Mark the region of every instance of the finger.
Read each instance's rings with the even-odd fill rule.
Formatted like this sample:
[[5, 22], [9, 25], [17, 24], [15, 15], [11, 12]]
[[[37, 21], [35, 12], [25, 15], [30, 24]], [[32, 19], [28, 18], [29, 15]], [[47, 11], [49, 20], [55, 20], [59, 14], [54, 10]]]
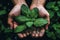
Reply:
[[37, 31], [38, 36], [36, 37], [39, 37], [39, 31]]
[[27, 34], [25, 33], [22, 34], [24, 35], [22, 36], [27, 37]]
[[25, 32], [27, 35], [27, 37], [30, 33], [30, 30], [27, 29]]
[[[50, 23], [50, 19], [48, 11], [47, 11], [43, 6], [39, 7], [40, 12], [39, 10], [39, 14], [41, 17], [45, 17], [48, 22], [48, 24], [47, 25], [51, 24]], [[47, 27], [46, 25], [46, 29], [48, 29], [48, 25]]]
[[14, 23], [14, 27], [15, 29], [18, 25], [15, 21]]
[[47, 30], [50, 23], [50, 19], [48, 14], [46, 18], [48, 21], [48, 25], [47, 23], [46, 28]]
[[18, 5], [15, 5], [11, 11], [10, 10], [9, 16], [18, 16], [20, 13], [21, 5], [17, 4]]
[[37, 28], [36, 34], [35, 37], [39, 37], [39, 34], [40, 28]]
[[48, 23], [46, 26], [46, 31], [48, 28]]
[[19, 33], [18, 36], [20, 38], [24, 38], [23, 34], [21, 33]]
[[36, 32], [35, 37], [38, 37], [38, 33], [37, 34]]
[[28, 35], [31, 33], [27, 32], [25, 33]]
[[13, 22], [12, 24], [13, 19], [10, 17], [8, 17], [8, 24], [10, 25], [10, 29], [14, 28], [13, 27]]
[[36, 35], [36, 31], [33, 31], [32, 33], [32, 37], [35, 37]]
[[35, 37], [35, 35], [36, 34], [32, 33], [32, 37]]
[[34, 34], [36, 34], [36, 31], [33, 31]]
[[43, 36], [45, 32], [45, 29], [41, 29], [40, 33], [39, 34], [40, 37], [44, 37]]

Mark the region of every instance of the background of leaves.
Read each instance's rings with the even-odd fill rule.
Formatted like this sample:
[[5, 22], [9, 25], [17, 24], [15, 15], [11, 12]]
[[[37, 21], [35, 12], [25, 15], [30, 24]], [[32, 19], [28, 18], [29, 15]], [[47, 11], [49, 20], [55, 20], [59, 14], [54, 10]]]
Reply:
[[[50, 22], [49, 28], [50, 29], [46, 30], [46, 34], [44, 35], [43, 39], [41, 38], [43, 40], [45, 39], [48, 40], [59, 40], [60, 38], [60, 0], [48, 0], [46, 3], [45, 7], [48, 11], [50, 15], [50, 19], [51, 23]], [[0, 40], [18, 40], [18, 38], [14, 33], [14, 32], [9, 29], [9, 25], [7, 24], [7, 20], [8, 14], [13, 7], [14, 6], [12, 2], [10, 1], [12, 0], [0, 0]], [[30, 7], [31, 0], [30, 3], [28, 3]], [[36, 38], [34, 38], [35, 40], [36, 40]], [[31, 39], [33, 40], [32, 37]], [[27, 0], [27, 1], [28, 1], [29, 0]], [[2, 23], [1, 24], [1, 22], [2, 22]], [[27, 39], [28, 39], [28, 38], [27, 37]], [[37, 39], [38, 40], [39, 38]]]

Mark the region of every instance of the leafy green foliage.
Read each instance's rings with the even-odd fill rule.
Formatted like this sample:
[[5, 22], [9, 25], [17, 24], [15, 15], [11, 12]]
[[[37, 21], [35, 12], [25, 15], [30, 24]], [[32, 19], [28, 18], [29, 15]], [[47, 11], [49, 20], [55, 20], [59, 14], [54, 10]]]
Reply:
[[28, 17], [29, 17], [29, 14], [31, 14], [31, 11], [28, 6], [27, 6], [23, 4], [21, 7], [22, 14]]
[[38, 27], [40, 26], [41, 27], [48, 23], [49, 22], [45, 19], [41, 18], [38, 19], [37, 18], [35, 22], [34, 20], [34, 25]]
[[[54, 28], [56, 36], [59, 38], [60, 38], [60, 24], [56, 23], [55, 25], [54, 23], [52, 27]], [[58, 34], [58, 35], [57, 36], [57, 34]]]
[[49, 2], [46, 6], [47, 9], [51, 9], [55, 11], [58, 11], [59, 9], [59, 7], [54, 5], [57, 3], [53, 2]]
[[26, 24], [28, 27], [32, 27], [33, 23], [34, 22], [26, 22]]
[[[46, 34], [48, 38], [53, 39], [51, 40], [56, 40], [58, 37], [58, 40], [60, 39], [60, 24], [58, 20], [60, 17], [60, 1], [56, 1], [52, 2], [53, 1], [49, 2], [48, 2], [46, 6], [47, 9], [50, 15], [50, 20], [51, 18], [50, 22], [53, 24], [50, 24], [49, 30], [47, 30]], [[57, 15], [56, 16], [56, 14], [57, 14]], [[53, 37], [53, 35], [54, 35], [54, 36]]]
[[8, 28], [5, 28], [4, 32], [7, 33], [12, 32], [12, 30]]
[[57, 3], [60, 8], [60, 1], [57, 2]]
[[24, 25], [21, 25], [17, 26], [14, 30], [15, 33], [24, 31], [26, 28], [26, 26]]
[[[30, 28], [34, 25], [35, 26], [40, 26], [41, 27], [45, 25], [45, 23], [46, 25], [48, 21], [47, 20], [42, 18], [38, 18], [39, 15], [37, 14], [39, 13], [38, 10], [39, 12], [38, 8], [35, 8], [31, 10], [30, 11], [29, 7], [23, 4], [21, 8], [22, 14], [22, 15], [17, 16], [16, 15], [15, 20], [21, 23], [24, 22], [25, 25], [26, 23], [26, 27]], [[20, 29], [22, 31], [24, 30], [19, 28], [21, 27], [17, 28], [18, 30], [15, 30], [19, 32]], [[22, 26], [22, 28], [23, 28], [23, 27]]]
[[60, 24], [56, 23], [55, 25], [54, 23], [52, 27], [57, 28], [59, 28], [60, 30]]
[[21, 8], [22, 14], [26, 16], [27, 17], [33, 18], [37, 18], [38, 14], [38, 10], [39, 9], [35, 8], [31, 10], [30, 11], [29, 7], [23, 4]]
[[[49, 25], [49, 30], [46, 31], [46, 35], [48, 39], [47, 40], [50, 40], [51, 39], [51, 40], [56, 40], [57, 39], [57, 40], [60, 40], [60, 21], [58, 21], [58, 18], [60, 18], [60, 0], [59, 1], [58, 0], [56, 1], [56, 0], [53, 1], [53, 0], [49, 0], [49, 2], [47, 2], [47, 4], [46, 4], [46, 9], [47, 9], [50, 15], [50, 22], [53, 23]], [[26, 26], [28, 26], [28, 27], [32, 27], [33, 24], [35, 22], [38, 16], [37, 16], [38, 14], [35, 13], [38, 13], [37, 9], [35, 8], [33, 10], [30, 10], [28, 6], [26, 6], [26, 5], [22, 6], [22, 8], [21, 8], [22, 10], [21, 11], [22, 11], [22, 15], [26, 17], [26, 19], [28, 19], [28, 21], [27, 20], [25, 20], [25, 18], [21, 18], [21, 19], [19, 19], [19, 22], [22, 22], [20, 21], [22, 19], [24, 23], [25, 21], [27, 21], [27, 22], [25, 23]], [[10, 32], [13, 31], [8, 28], [9, 26], [6, 25], [6, 26], [3, 24], [4, 22], [3, 20], [7, 19], [5, 18], [6, 16], [4, 16], [4, 18], [0, 19], [0, 34], [2, 34], [0, 35], [1, 38], [1, 35], [6, 38], [6, 40], [13, 40], [11, 38], [9, 35], [14, 36], [10, 34]], [[8, 12], [11, 8], [9, 9], [9, 7], [11, 7], [10, 4], [9, 7], [7, 8], [7, 5], [8, 3], [6, 5], [5, 4], [3, 4], [4, 1], [3, 0], [1, 0], [2, 1], [2, 5], [0, 1], [0, 17], [1, 17], [1, 15], [3, 15], [6, 14], [6, 12]], [[8, 11], [6, 11], [6, 8]], [[59, 22], [58, 25], [57, 22]], [[19, 30], [19, 32], [22, 32]], [[2, 40], [5, 40], [4, 38]], [[57, 20], [56, 22], [55, 20]], [[32, 24], [31, 22], [33, 22]], [[6, 36], [8, 36], [7, 38]], [[43, 38], [43, 39], [46, 40]], [[34, 12], [34, 11], [36, 11]], [[27, 13], [29, 13], [27, 14]], [[33, 14], [31, 15], [31, 14]], [[35, 16], [35, 15], [37, 15]], [[31, 18], [30, 17], [31, 16]], [[32, 18], [32, 17], [34, 17]], [[2, 20], [2, 19], [4, 19]], [[8, 21], [6, 20], [6, 21]], [[29, 24], [31, 24], [29, 25]], [[22, 31], [24, 31], [22, 30]], [[11, 2], [10, 2], [11, 3]], [[57, 15], [56, 15], [57, 14]], [[36, 18], [36, 19], [35, 19]], [[44, 20], [45, 20], [45, 19]], [[60, 19], [59, 19], [60, 20]], [[3, 23], [2, 23], [3, 22]], [[22, 26], [22, 25], [21, 25]], [[20, 27], [20, 26], [19, 26]], [[24, 28], [24, 27], [23, 27]], [[18, 29], [17, 29], [18, 30]], [[5, 33], [6, 33], [6, 34]], [[5, 34], [5, 35], [4, 35]], [[50, 39], [49, 39], [50, 38]], [[0, 40], [1, 40], [1, 39]]]
[[56, 36], [55, 36], [54, 32], [51, 32], [47, 30], [46, 33], [47, 36], [53, 40], [56, 40]]
[[4, 25], [1, 25], [1, 31], [4, 31], [5, 29]]
[[59, 9], [58, 5], [57, 7], [56, 5], [53, 9], [54, 11], [58, 11]]
[[2, 15], [6, 14], [6, 10], [1, 10], [0, 13], [0, 15]]
[[46, 6], [47, 9], [51, 9], [55, 7], [55, 2], [49, 2]]
[[[55, 33], [58, 38], [60, 38], [60, 29], [56, 29], [56, 32]], [[58, 34], [58, 35], [57, 36], [57, 34]]]
[[12, 30], [8, 28], [7, 28], [3, 25], [1, 25], [1, 27], [0, 31], [2, 32], [3, 30], [4, 33], [8, 33], [12, 32]]
[[36, 8], [35, 8], [31, 10], [30, 17], [33, 18], [37, 18], [38, 16], [38, 11], [40, 11]]
[[52, 18], [54, 16], [54, 12], [50, 10], [48, 10], [49, 14], [50, 14], [50, 18]]
[[57, 12], [57, 14], [60, 18], [60, 12]]
[[19, 16], [15, 17], [15, 20], [19, 22], [24, 22], [32, 20], [31, 19], [25, 16]]

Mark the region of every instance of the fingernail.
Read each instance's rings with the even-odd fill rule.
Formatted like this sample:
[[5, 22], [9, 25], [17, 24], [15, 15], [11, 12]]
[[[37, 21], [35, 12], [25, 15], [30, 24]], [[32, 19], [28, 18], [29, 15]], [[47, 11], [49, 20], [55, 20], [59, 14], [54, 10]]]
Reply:
[[37, 32], [35, 36], [38, 37], [38, 36]]
[[27, 36], [24, 32], [23, 36], [26, 37]]
[[32, 34], [32, 37], [36, 36], [34, 35], [36, 34]]

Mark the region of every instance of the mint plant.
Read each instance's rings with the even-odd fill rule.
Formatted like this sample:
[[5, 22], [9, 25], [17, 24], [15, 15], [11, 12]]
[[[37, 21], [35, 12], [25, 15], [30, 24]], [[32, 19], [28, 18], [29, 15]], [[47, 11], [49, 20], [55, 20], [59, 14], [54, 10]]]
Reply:
[[[3, 39], [2, 38], [0, 40], [2, 39], [3, 40], [13, 40], [11, 38], [13, 35], [12, 35], [15, 32], [15, 33], [24, 31], [25, 29], [27, 29], [27, 26], [28, 28], [32, 28], [33, 29], [32, 27], [34, 26], [34, 27], [42, 27], [43, 26], [43, 24], [40, 23], [39, 21], [41, 21], [41, 19], [39, 18], [38, 13], [40, 13], [38, 12], [39, 11], [37, 8], [34, 8], [34, 9], [30, 10], [28, 6], [24, 5], [21, 7], [22, 14], [16, 17], [16, 19], [15, 19], [17, 22], [19, 22], [19, 23], [23, 23], [23, 24], [21, 24], [21, 26], [19, 25], [17, 27], [19, 27], [14, 30], [14, 32], [13, 32], [13, 30], [9, 29], [10, 26], [8, 26], [8, 24], [5, 23], [7, 22], [8, 14], [10, 12], [13, 5], [11, 4], [11, 2], [9, 2], [7, 3], [6, 1], [3, 0], [0, 1], [0, 37], [2, 37], [3, 36]], [[49, 25], [49, 29], [48, 30], [46, 30], [46, 35], [45, 36], [47, 37], [47, 40], [60, 40], [60, 0], [58, 0], [56, 1], [56, 0], [50, 0], [47, 2], [45, 6], [50, 15], [50, 25]], [[45, 25], [45, 19], [44, 19], [44, 25]], [[40, 19], [38, 21], [35, 20]], [[39, 24], [41, 24], [40, 26]], [[21, 29], [20, 27], [22, 27]], [[45, 38], [43, 38], [45, 40]], [[5, 2], [5, 3], [2, 3]], [[13, 32], [13, 33], [10, 32]], [[27, 13], [29, 13], [27, 14]], [[35, 25], [35, 24], [37, 24]], [[15, 38], [17, 37], [17, 36]], [[9, 4], [9, 5], [8, 5]], [[11, 4], [11, 5], [10, 4]], [[43, 18], [42, 18], [43, 19]], [[6, 19], [6, 20], [5, 19]], [[4, 22], [5, 21], [5, 22]], [[35, 22], [35, 23], [34, 22]], [[42, 25], [42, 26], [41, 25]], [[23, 26], [23, 27], [22, 26]], [[19, 29], [19, 30], [18, 30]]]
[[[31, 28], [31, 27], [35, 26], [36, 27], [41, 27], [47, 24], [49, 22], [47, 20], [43, 18], [39, 18], [39, 14], [38, 16], [39, 12], [40, 11], [36, 8], [35, 8], [31, 10], [30, 11], [29, 7], [23, 4], [21, 7], [22, 14], [18, 16], [15, 17], [14, 19], [15, 19], [17, 23], [20, 22], [18, 23], [23, 23], [23, 25], [21, 26], [25, 25], [25, 27]], [[19, 31], [20, 26], [19, 28], [18, 25], [15, 31], [17, 30], [18, 33]], [[24, 30], [25, 28], [23, 27], [20, 29], [21, 31], [20, 32]], [[17, 22], [17, 21], [18, 21], [19, 22]], [[34, 28], [32, 28], [32, 29], [33, 29]]]

